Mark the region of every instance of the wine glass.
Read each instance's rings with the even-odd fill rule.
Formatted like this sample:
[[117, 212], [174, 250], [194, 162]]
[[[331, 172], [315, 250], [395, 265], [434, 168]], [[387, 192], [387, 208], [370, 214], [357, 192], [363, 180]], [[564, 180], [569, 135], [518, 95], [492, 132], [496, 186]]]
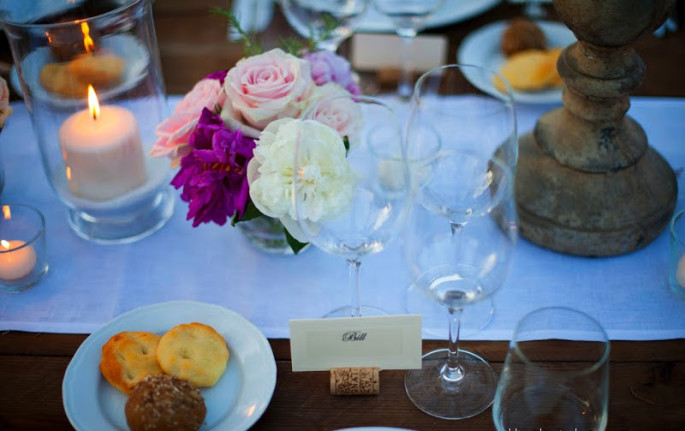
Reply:
[[[429, 127], [437, 131], [442, 146], [432, 166], [432, 174], [422, 183], [417, 198], [418, 202], [428, 210], [443, 216], [448, 222], [457, 251], [462, 230], [474, 213], [489, 211], [489, 204], [496, 201], [485, 192], [503, 192], [508, 185], [493, 177], [504, 173], [503, 167], [515, 172], [518, 154], [513, 94], [511, 89], [504, 79], [483, 67], [453, 64], [435, 68], [422, 75], [417, 82], [410, 106], [407, 134], [410, 140], [417, 130]], [[410, 151], [421, 152], [414, 147], [427, 145], [425, 140], [415, 140], [407, 144]], [[503, 184], [503, 189], [492, 189]], [[484, 169], [487, 163], [490, 169]], [[493, 165], [490, 160], [498, 162]]]
[[609, 372], [609, 342], [607, 334], [598, 322], [586, 314], [574, 309], [563, 307], [547, 307], [530, 312], [518, 323], [511, 341], [498, 386], [492, 413], [497, 431], [539, 429], [590, 430], [603, 431], [607, 423]]
[[368, 0], [280, 0], [282, 10], [289, 24], [303, 37], [313, 37], [317, 42], [317, 49], [323, 49], [335, 52], [343, 40], [352, 35], [357, 25], [367, 8]]
[[[415, 152], [414, 147], [425, 145], [424, 140], [413, 139], [413, 130], [431, 127], [439, 133], [441, 146], [434, 159], [430, 173], [421, 181], [416, 200], [429, 212], [438, 215], [436, 233], [421, 239], [414, 247], [417, 261], [439, 249], [443, 257], [439, 260], [427, 260], [425, 265], [417, 263], [423, 271], [411, 288], [420, 290], [449, 311], [449, 347], [425, 354], [422, 369], [407, 371], [404, 384], [410, 399], [423, 411], [440, 418], [459, 419], [479, 414], [492, 403], [495, 387], [495, 376], [487, 362], [476, 355], [458, 348], [462, 313], [465, 306], [487, 299], [501, 286], [506, 277], [517, 239], [516, 208], [513, 193], [513, 175], [517, 157], [515, 116], [511, 91], [503, 80], [505, 92], [500, 92], [495, 85], [499, 77], [479, 66], [449, 65], [433, 69], [418, 79], [412, 99], [407, 131], [409, 152]], [[479, 82], [478, 88], [468, 82]], [[444, 227], [438, 227], [441, 219]]]
[[[449, 322], [449, 341], [446, 349], [438, 349], [423, 355], [422, 368], [407, 371], [405, 375], [405, 389], [410, 399], [418, 408], [431, 415], [446, 419], [459, 419], [474, 416], [489, 407], [493, 400], [496, 386], [496, 376], [487, 361], [476, 354], [459, 348], [462, 314], [464, 308], [490, 298], [504, 283], [511, 265], [517, 239], [517, 223], [513, 190], [513, 175], [511, 170], [493, 157], [480, 166], [485, 172], [481, 173], [474, 169], [470, 174], [479, 177], [495, 170], [501, 171], [492, 175], [492, 180], [479, 198], [477, 209], [472, 213], [467, 227], [463, 230], [460, 243], [454, 243], [450, 230], [444, 229], [442, 237], [437, 239], [447, 245], [448, 263], [436, 263], [415, 280], [413, 288], [422, 290], [446, 310]], [[458, 189], [464, 176], [451, 176], [458, 181], [452, 185]], [[424, 247], [433, 247], [432, 241], [425, 240]]]
[[[447, 235], [443, 217], [428, 210], [418, 203], [412, 207], [412, 211], [403, 236], [403, 252], [405, 265], [412, 280], [417, 278], [426, 271], [435, 266], [452, 262], [454, 258], [451, 237]], [[444, 318], [441, 305], [435, 302], [426, 290], [416, 285], [410, 285], [405, 292], [405, 310], [410, 314], [421, 314], [424, 333], [436, 338], [447, 337], [446, 330], [443, 326]], [[462, 311], [462, 321], [460, 333], [463, 337], [468, 337], [482, 330], [492, 322], [495, 311], [494, 298], [490, 297], [486, 300], [471, 304]]]
[[[410, 276], [414, 278], [418, 277], [425, 271], [438, 264], [450, 262], [449, 241], [445, 242], [442, 216], [427, 210], [420, 205], [413, 205], [403, 238], [403, 251], [405, 264]], [[430, 125], [418, 123], [418, 127], [411, 127], [408, 139], [413, 144], [408, 147], [408, 160], [420, 161], [424, 163], [410, 162], [410, 171], [415, 179], [412, 189], [415, 193], [429, 180], [441, 150], [441, 141], [439, 133]], [[425, 291], [417, 286], [410, 286], [405, 292], [405, 309], [409, 314], [421, 314], [424, 331], [433, 336], [441, 337], [445, 334], [437, 328], [442, 326], [441, 306], [434, 301]], [[465, 336], [478, 332], [490, 323], [494, 314], [494, 300], [490, 299], [472, 305], [463, 311], [461, 333]]]
[[374, 5], [379, 12], [391, 19], [395, 28], [397, 35], [402, 39], [401, 64], [401, 77], [398, 87], [398, 95], [402, 98], [408, 98], [412, 95], [411, 69], [410, 64], [411, 48], [413, 41], [417, 34], [426, 24], [428, 20], [442, 5], [445, 0], [374, 0]]
[[[340, 145], [344, 143], [347, 154], [343, 159], [335, 158], [332, 150], [321, 150], [318, 141], [323, 131], [303, 128], [299, 135], [295, 161], [293, 182], [295, 210], [300, 227], [309, 241], [327, 253], [343, 257], [348, 263], [352, 304], [332, 310], [324, 317], [346, 317], [382, 315], [387, 313], [376, 307], [362, 306], [360, 298], [360, 267], [362, 258], [367, 255], [381, 252], [400, 231], [408, 209], [410, 183], [399, 121], [390, 107], [379, 100], [363, 96], [352, 96], [348, 93], [342, 96], [323, 97], [313, 102], [303, 115], [303, 125], [313, 122], [326, 124], [343, 136]], [[321, 151], [326, 151], [326, 160], [320, 161]], [[336, 187], [323, 186], [324, 180]]]

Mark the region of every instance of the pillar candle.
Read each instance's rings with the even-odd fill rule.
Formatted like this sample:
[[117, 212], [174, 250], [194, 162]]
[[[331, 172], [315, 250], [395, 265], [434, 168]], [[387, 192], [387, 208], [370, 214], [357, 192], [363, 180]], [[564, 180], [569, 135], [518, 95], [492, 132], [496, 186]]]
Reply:
[[95, 201], [103, 201], [113, 199], [133, 190], [143, 184], [146, 180], [145, 164], [137, 122], [134, 115], [127, 109], [116, 106], [103, 106], [96, 117], [90, 110], [82, 110], [69, 117], [60, 127], [59, 136], [70, 191], [75, 195]]

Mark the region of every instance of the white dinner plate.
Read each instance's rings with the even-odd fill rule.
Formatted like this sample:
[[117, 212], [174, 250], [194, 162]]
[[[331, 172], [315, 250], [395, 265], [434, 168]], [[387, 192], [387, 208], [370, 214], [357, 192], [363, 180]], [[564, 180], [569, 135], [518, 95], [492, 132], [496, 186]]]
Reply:
[[124, 409], [127, 397], [108, 383], [100, 374], [101, 347], [114, 335], [123, 331], [146, 331], [161, 334], [181, 323], [199, 322], [212, 326], [223, 336], [227, 343], [230, 355], [225, 373], [213, 387], [200, 389], [207, 407], [207, 415], [201, 430], [215, 429], [237, 431], [246, 430], [256, 422], [268, 405], [276, 385], [276, 366], [273, 353], [267, 340], [257, 327], [235, 312], [216, 305], [189, 301], [173, 301], [142, 307], [122, 314], [90, 335], [79, 348], [67, 368], [63, 381], [62, 390], [65, 412], [73, 427], [78, 431], [127, 431]]
[[[449, 24], [462, 21], [470, 18], [489, 10], [501, 0], [445, 0], [441, 7], [428, 21], [426, 28], [440, 27]], [[382, 14], [373, 6], [373, 2], [369, 2], [367, 10], [357, 27], [357, 31], [364, 32], [394, 32], [395, 29], [391, 20]]]
[[[505, 59], [501, 49], [501, 36], [508, 23], [504, 21], [498, 21], [480, 28], [469, 35], [464, 39], [457, 52], [457, 62], [461, 64], [470, 64], [484, 67], [495, 72], [499, 70]], [[566, 47], [577, 40], [574, 35], [563, 23], [543, 21], [536, 21], [546, 36], [548, 47]], [[517, 103], [553, 103], [561, 101], [562, 91], [561, 87], [533, 92], [514, 91], [514, 98]], [[476, 76], [465, 75], [475, 87], [482, 88], [483, 83], [476, 82], [480, 79]], [[490, 82], [486, 86], [491, 87]]]

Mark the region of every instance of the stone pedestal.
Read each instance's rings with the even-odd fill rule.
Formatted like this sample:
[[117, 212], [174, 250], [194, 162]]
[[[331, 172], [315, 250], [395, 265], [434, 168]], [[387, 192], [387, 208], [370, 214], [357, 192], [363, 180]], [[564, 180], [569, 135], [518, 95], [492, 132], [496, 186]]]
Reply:
[[653, 29], [661, 23], [675, 0], [554, 0], [555, 7], [579, 41], [564, 50], [559, 59], [557, 67], [566, 85], [563, 98], [563, 107], [544, 114], [538, 121], [533, 132], [520, 138], [515, 191], [522, 235], [538, 245], [565, 253], [587, 256], [608, 256], [626, 253], [645, 246], [661, 232], [668, 222], [676, 205], [677, 191], [676, 178], [669, 164], [649, 146], [643, 129], [636, 121], [625, 115], [630, 105], [628, 94], [638, 86], [644, 75], [645, 67], [641, 59], [629, 45], [642, 34]]

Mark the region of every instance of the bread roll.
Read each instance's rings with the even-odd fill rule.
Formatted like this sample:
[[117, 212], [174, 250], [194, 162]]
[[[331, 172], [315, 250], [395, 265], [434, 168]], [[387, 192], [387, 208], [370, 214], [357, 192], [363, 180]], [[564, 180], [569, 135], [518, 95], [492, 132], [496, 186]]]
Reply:
[[229, 357], [229, 351], [223, 337], [210, 326], [194, 322], [189, 324], [182, 324], [174, 327], [162, 336], [156, 351], [157, 361], [164, 372], [186, 380], [198, 387], [206, 387], [213, 386], [224, 373]]
[[187, 381], [168, 375], [146, 377], [134, 388], [125, 406], [125, 413], [128, 426], [133, 431], [195, 431], [200, 428], [205, 418], [207, 410], [204, 400], [198, 389], [194, 387]]
[[121, 332], [110, 338], [102, 348], [102, 356], [100, 364], [100, 371], [107, 381], [125, 394], [129, 394], [138, 383], [147, 376], [163, 374], [163, 370], [158, 365], [156, 357], [156, 349], [160, 339], [158, 335], [147, 332]]

